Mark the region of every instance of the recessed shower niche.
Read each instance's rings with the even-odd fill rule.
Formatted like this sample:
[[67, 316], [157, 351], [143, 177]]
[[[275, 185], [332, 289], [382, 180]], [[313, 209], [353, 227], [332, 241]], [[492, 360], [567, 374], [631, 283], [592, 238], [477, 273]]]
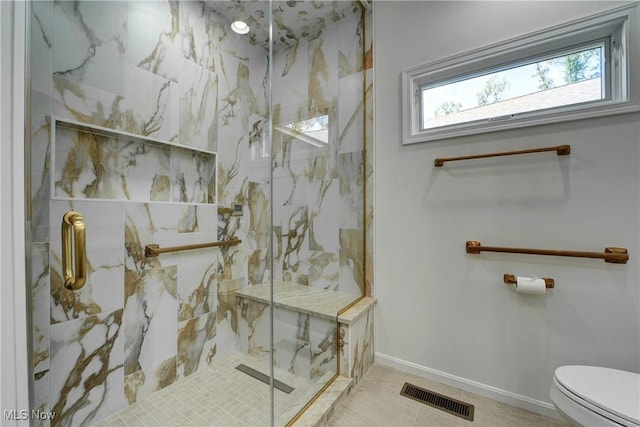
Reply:
[[101, 127], [53, 118], [54, 161], [53, 192], [56, 198], [85, 198], [94, 199], [207, 204], [216, 204], [216, 152], [185, 146]]

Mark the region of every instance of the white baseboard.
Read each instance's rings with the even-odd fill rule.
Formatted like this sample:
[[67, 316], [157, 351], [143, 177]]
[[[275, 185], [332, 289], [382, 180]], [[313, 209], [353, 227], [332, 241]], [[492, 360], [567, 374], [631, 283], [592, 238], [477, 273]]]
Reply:
[[390, 367], [435, 381], [455, 387], [463, 390], [481, 395], [503, 403], [556, 419], [563, 420], [555, 409], [553, 404], [533, 399], [491, 386], [473, 381], [423, 366], [387, 355], [375, 352], [375, 362]]

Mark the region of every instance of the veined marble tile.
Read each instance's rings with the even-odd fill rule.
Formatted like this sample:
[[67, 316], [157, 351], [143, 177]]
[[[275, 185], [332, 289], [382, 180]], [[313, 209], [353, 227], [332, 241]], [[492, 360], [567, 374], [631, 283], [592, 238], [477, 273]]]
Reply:
[[221, 234], [219, 229], [219, 240], [230, 238], [232, 236], [238, 237], [243, 242], [235, 246], [222, 247], [221, 252], [224, 264], [224, 277], [227, 279], [243, 279], [243, 286], [245, 285], [248, 268], [248, 261], [249, 255], [246, 232], [248, 223], [248, 218], [244, 217], [240, 222], [239, 226], [236, 230], [231, 230], [229, 234]]
[[314, 117], [318, 115], [327, 114], [332, 105], [336, 103], [338, 96], [338, 33], [333, 24], [319, 33], [314, 39], [310, 39], [308, 45], [309, 52], [308, 57], [309, 63], [308, 67], [309, 73], [308, 100], [308, 113], [310, 117]]
[[309, 263], [309, 286], [330, 290], [337, 290], [339, 286], [339, 262], [337, 253], [312, 251], [314, 252], [310, 252]]
[[31, 107], [32, 111], [48, 115], [51, 115], [52, 71], [53, 22], [53, 2], [49, 1], [38, 1], [31, 3], [30, 69], [31, 77]]
[[218, 202], [223, 206], [228, 206], [232, 202], [244, 199], [246, 195], [246, 178], [249, 174], [249, 113], [248, 109], [249, 93], [249, 69], [247, 60], [228, 53], [222, 53], [220, 57], [218, 74], [219, 78], [218, 93], [219, 116], [218, 127], [218, 139], [225, 142], [218, 145], [218, 153], [220, 157], [219, 187], [220, 191]]
[[[274, 224], [271, 228], [272, 239], [273, 263], [274, 273], [273, 271], [274, 280], [282, 276], [282, 263], [281, 263], [284, 250], [282, 243], [282, 226], [276, 225], [275, 226], [276, 222], [274, 220]], [[276, 217], [275, 212], [273, 217]], [[278, 219], [278, 223], [280, 222]]]
[[276, 366], [304, 378], [311, 378], [311, 346], [309, 341], [310, 315], [308, 314], [281, 308], [277, 308], [274, 321], [274, 334], [275, 356]]
[[[82, 200], [52, 200], [50, 210], [50, 221], [52, 225], [52, 230], [59, 230], [64, 214], [69, 211], [76, 211], [82, 214], [85, 223], [86, 235], [86, 243], [87, 249], [121, 249], [124, 242], [122, 234], [124, 227], [124, 219], [123, 204], [104, 201]], [[57, 232], [52, 232], [50, 238], [51, 250], [59, 250], [61, 247], [61, 233]], [[110, 221], [103, 221], [107, 217]]]
[[199, 222], [198, 213], [198, 206], [194, 205], [184, 207], [186, 208], [182, 210], [178, 223], [178, 233], [189, 233], [198, 232], [200, 227]]
[[221, 282], [218, 286], [218, 302], [216, 322], [217, 322], [216, 330], [216, 357], [225, 357], [240, 348], [241, 342], [239, 334], [239, 326], [241, 314], [237, 303], [236, 292], [245, 286], [244, 279], [240, 278]]
[[361, 13], [356, 13], [347, 16], [337, 24], [338, 41], [339, 61], [339, 76], [344, 77], [359, 72], [363, 70], [363, 56], [364, 28], [361, 19]]
[[128, 7], [127, 28], [127, 41], [126, 60], [140, 68], [174, 81], [178, 82], [180, 74], [178, 66], [179, 62], [182, 58], [180, 45], [179, 22], [180, 18], [179, 3], [175, 1], [132, 1], [127, 3]]
[[106, 313], [52, 325], [51, 330], [50, 401], [52, 410], [57, 415], [52, 421], [53, 426], [85, 425], [92, 424], [125, 407], [124, 392], [122, 322], [122, 309], [110, 313]]
[[338, 240], [340, 221], [339, 215], [337, 215], [336, 208], [340, 204], [339, 191], [339, 181], [335, 179], [309, 182], [309, 203], [310, 208], [309, 219], [309, 235], [310, 239], [309, 246], [310, 250], [325, 252], [333, 252], [337, 253], [339, 245]]
[[53, 80], [52, 109], [55, 116], [114, 129], [125, 130], [126, 103], [124, 97], [74, 81], [54, 76]]
[[310, 379], [318, 379], [329, 373], [333, 374], [337, 372], [338, 354], [338, 349], [336, 336], [337, 334], [337, 327], [336, 322], [314, 316], [311, 316], [309, 330], [310, 354]]
[[30, 167], [31, 175], [31, 235], [32, 242], [47, 242], [49, 231], [49, 200], [51, 192], [50, 183], [51, 174], [50, 169], [51, 131], [51, 124], [50, 117], [34, 113], [32, 114], [31, 133], [31, 163]]
[[118, 169], [120, 176], [120, 184], [125, 199], [139, 201], [170, 201], [170, 152], [169, 148], [127, 140], [126, 138], [120, 138], [118, 146]]
[[[322, 150], [318, 151], [307, 156], [307, 175], [310, 183], [313, 184], [319, 181], [327, 181], [337, 178], [338, 148], [339, 150], [337, 131], [337, 121], [329, 118], [329, 135], [330, 141], [334, 141], [327, 147]], [[311, 194], [308, 198], [310, 201], [310, 197], [316, 197]]]
[[204, 203], [216, 203], [216, 156], [208, 154], [191, 152], [180, 148], [173, 148], [171, 152], [172, 199], [175, 202]]
[[249, 173], [249, 179], [253, 181], [260, 181], [269, 179], [270, 173], [270, 167], [269, 160], [271, 148], [271, 144], [267, 137], [268, 126], [268, 122], [266, 117], [255, 115], [249, 116], [249, 147], [251, 163], [251, 167]]
[[308, 42], [305, 38], [292, 45], [288, 48], [277, 52], [274, 56], [273, 74], [274, 78], [272, 83], [273, 99], [273, 104], [281, 104], [287, 110], [300, 106], [307, 108], [309, 80], [310, 79], [308, 66], [309, 62], [308, 55], [309, 55]]
[[[280, 307], [318, 317], [322, 317], [331, 321], [335, 321], [338, 312], [342, 309], [355, 301], [360, 295], [326, 290], [321, 288], [302, 285], [288, 282], [274, 281], [273, 300], [276, 307]], [[270, 301], [270, 283], [263, 283], [263, 284], [252, 286], [242, 289], [236, 293], [237, 297], [244, 300], [249, 300], [267, 303]]]
[[220, 41], [224, 38], [225, 30], [223, 29], [220, 17], [200, 2], [180, 2], [180, 20], [179, 25], [181, 40], [181, 45], [182, 55], [186, 58], [214, 72], [219, 72], [218, 65], [215, 60], [215, 53], [220, 47]]
[[178, 223], [178, 233], [217, 233], [218, 219], [217, 206], [213, 205], [191, 205], [189, 206], [180, 206], [181, 210]]
[[[132, 65], [128, 64], [124, 67], [126, 71], [125, 93], [126, 101], [126, 131], [132, 133], [155, 138], [163, 141], [178, 142], [178, 91], [174, 82]], [[140, 96], [141, 92], [145, 96]]]
[[364, 144], [364, 120], [363, 73], [356, 73], [340, 78], [339, 83], [340, 99], [338, 109], [338, 123], [340, 143], [340, 153], [358, 152], [363, 150]]
[[215, 357], [217, 348], [216, 341], [216, 313], [209, 313], [198, 317], [193, 318], [178, 324], [177, 357], [177, 378], [183, 378], [193, 373], [202, 365], [208, 364]]
[[169, 148], [156, 145], [141, 143], [125, 137], [110, 137], [98, 132], [70, 129], [59, 125], [56, 130], [56, 167], [55, 171], [56, 189], [56, 196], [122, 200], [151, 201], [170, 201], [170, 191]]
[[340, 201], [339, 205], [340, 217], [340, 227], [343, 228], [359, 229], [364, 228], [363, 220], [364, 210], [363, 200], [364, 174], [363, 154], [361, 150], [359, 152], [339, 154], [339, 187]]
[[308, 205], [309, 193], [310, 192], [309, 185], [308, 172], [309, 162], [304, 158], [291, 159], [290, 154], [292, 154], [287, 152], [281, 168], [275, 168], [273, 173], [274, 177], [274, 194], [273, 198], [274, 206], [304, 206]]
[[203, 249], [198, 252], [174, 252], [147, 258], [144, 254], [145, 246], [153, 242], [161, 247], [176, 246], [217, 241], [217, 231], [215, 227], [217, 215], [215, 206], [192, 206], [162, 203], [129, 203], [124, 206], [125, 214], [125, 262], [128, 270], [139, 271], [148, 268], [153, 268], [163, 265], [178, 265], [180, 261], [196, 254], [211, 258], [214, 249]]
[[216, 150], [218, 146], [218, 101], [217, 97], [218, 87], [218, 78], [216, 74], [203, 67], [181, 57], [180, 82], [178, 86], [179, 92], [179, 144], [197, 147], [207, 150]]
[[250, 240], [250, 247], [255, 248], [268, 248], [270, 235], [270, 190], [267, 182], [249, 182], [248, 191], [248, 213], [250, 217], [248, 236]]
[[54, 2], [53, 12], [54, 32], [52, 53], [53, 61], [53, 71], [55, 76], [78, 82], [123, 96], [125, 92], [124, 54], [126, 47], [127, 13], [127, 4], [123, 2], [89, 2]]
[[172, 357], [166, 360], [148, 368], [135, 372], [124, 377], [124, 393], [129, 405], [140, 401], [153, 392], [160, 390], [169, 385], [173, 384], [176, 378], [176, 358]]
[[87, 281], [81, 289], [76, 291], [68, 290], [64, 287], [64, 280], [62, 275], [61, 256], [60, 251], [52, 249], [50, 257], [51, 309], [51, 323], [63, 322], [77, 318], [81, 318], [122, 307], [123, 277], [122, 249], [91, 249], [87, 248]]
[[176, 355], [176, 337], [175, 333], [177, 326], [175, 314], [177, 310], [177, 266], [170, 266], [158, 268], [148, 269], [141, 272], [127, 271], [125, 277], [125, 303], [123, 316], [124, 336], [125, 340], [124, 349], [125, 359], [124, 372], [126, 376], [142, 369], [147, 369], [167, 359]]
[[84, 198], [119, 199], [121, 193], [120, 182], [118, 174], [118, 142], [113, 138], [93, 133], [58, 127], [56, 131], [55, 152], [55, 195], [67, 197]]
[[[50, 412], [49, 395], [50, 372], [47, 368], [47, 370], [36, 372], [33, 379], [33, 397], [32, 410], [44, 412]], [[33, 420], [31, 425], [34, 425], [40, 427], [49, 427], [52, 422], [48, 419], [43, 420]]]
[[239, 350], [252, 354], [262, 354], [268, 352], [270, 347], [270, 312], [268, 303], [252, 300], [245, 298], [237, 298], [238, 322], [238, 326]]
[[178, 206], [166, 204], [132, 203], [124, 205], [124, 219], [125, 223], [124, 232], [125, 262], [126, 269], [132, 271], [141, 271], [148, 268], [153, 268], [161, 266], [159, 257], [145, 257], [145, 246], [150, 243], [165, 244], [172, 242], [172, 236], [177, 235], [177, 227], [175, 214]]
[[249, 285], [253, 285], [266, 282], [270, 280], [270, 252], [267, 247], [264, 249], [257, 249], [250, 253], [248, 260], [248, 267], [247, 276]]
[[250, 114], [264, 118], [268, 117], [269, 111], [269, 107], [267, 102], [268, 72], [268, 59], [266, 53], [260, 48], [251, 46], [249, 56], [249, 66], [250, 76], [249, 86], [250, 94], [249, 98], [250, 102]]
[[178, 276], [177, 287], [178, 303], [177, 320], [181, 322], [217, 310], [217, 298], [218, 280], [221, 274], [222, 266], [221, 256], [219, 247], [194, 251], [176, 253], [171, 256], [170, 260], [178, 265]]
[[37, 373], [49, 369], [49, 303], [50, 296], [49, 277], [49, 245], [44, 243], [42, 244], [33, 244], [31, 247], [31, 275], [32, 281], [31, 294], [32, 344], [33, 366], [33, 371]]
[[[65, 289], [62, 271], [62, 259], [61, 236], [58, 232], [51, 235], [49, 266], [50, 272], [51, 307], [50, 314], [52, 324], [102, 313], [122, 308], [123, 300], [123, 266], [122, 250], [123, 244], [122, 231], [124, 227], [122, 205], [106, 202], [78, 201], [62, 201], [52, 200], [51, 204], [50, 221], [53, 229], [59, 229], [64, 214], [68, 211], [76, 211], [83, 215], [85, 226], [87, 266], [87, 279], [85, 285], [79, 290], [73, 291]], [[103, 218], [110, 218], [105, 222]]]
[[[308, 220], [308, 208], [304, 206], [302, 207], [287, 207], [285, 219], [282, 224], [282, 239], [284, 251], [282, 261], [283, 275], [289, 273], [308, 274], [309, 242], [307, 233], [309, 225]], [[287, 234], [295, 231], [296, 237]]]
[[340, 264], [339, 291], [343, 293], [358, 295], [364, 295], [364, 290], [363, 241], [363, 231], [356, 229], [340, 229], [340, 245], [339, 260]]
[[366, 314], [349, 325], [348, 330], [348, 334], [345, 340], [345, 348], [349, 348], [348, 376], [354, 379], [355, 383], [359, 382], [369, 368], [373, 365], [374, 359], [374, 345], [373, 318], [374, 312], [371, 308]]

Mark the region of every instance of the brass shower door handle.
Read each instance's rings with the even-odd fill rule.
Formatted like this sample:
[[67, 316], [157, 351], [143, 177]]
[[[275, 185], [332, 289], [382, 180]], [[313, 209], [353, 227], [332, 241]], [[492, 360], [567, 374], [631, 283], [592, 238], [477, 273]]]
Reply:
[[[64, 282], [65, 288], [71, 290], [77, 290], [83, 287], [86, 281], [87, 264], [86, 257], [85, 223], [81, 214], [74, 211], [69, 211], [63, 216], [62, 225], [62, 262]], [[75, 257], [75, 266], [72, 261]]]

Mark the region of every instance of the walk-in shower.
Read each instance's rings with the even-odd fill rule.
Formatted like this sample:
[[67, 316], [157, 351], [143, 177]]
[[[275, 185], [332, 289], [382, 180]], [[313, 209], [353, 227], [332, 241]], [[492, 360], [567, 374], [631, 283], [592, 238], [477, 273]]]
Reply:
[[[29, 85], [28, 114], [31, 130], [27, 147], [27, 166], [32, 330], [32, 408], [56, 413], [53, 419], [38, 421], [49, 425], [265, 425], [290, 423], [339, 373], [356, 377], [373, 354], [371, 345], [360, 345], [343, 355], [342, 347], [372, 333], [370, 322], [356, 328], [342, 312], [371, 293], [370, 202], [366, 195], [370, 179], [370, 103], [371, 42], [367, 29], [371, 11], [359, 1], [130, 1], [33, 1], [29, 3]], [[86, 283], [74, 291], [65, 287], [65, 280], [75, 267], [85, 272]], [[235, 20], [245, 22], [250, 32], [238, 35], [230, 27]], [[60, 225], [69, 211], [83, 230]]]

